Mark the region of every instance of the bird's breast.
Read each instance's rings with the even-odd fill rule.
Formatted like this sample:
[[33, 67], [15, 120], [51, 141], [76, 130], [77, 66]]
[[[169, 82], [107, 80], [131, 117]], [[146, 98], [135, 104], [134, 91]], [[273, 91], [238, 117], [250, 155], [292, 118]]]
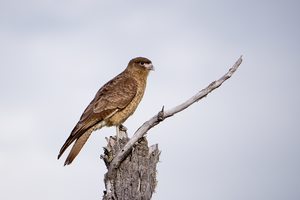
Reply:
[[140, 102], [144, 94], [146, 83], [142, 83], [138, 88], [137, 93], [130, 103], [124, 108], [123, 109], [119, 111], [110, 118], [107, 121], [107, 125], [110, 126], [116, 126], [122, 124], [127, 118], [133, 114]]

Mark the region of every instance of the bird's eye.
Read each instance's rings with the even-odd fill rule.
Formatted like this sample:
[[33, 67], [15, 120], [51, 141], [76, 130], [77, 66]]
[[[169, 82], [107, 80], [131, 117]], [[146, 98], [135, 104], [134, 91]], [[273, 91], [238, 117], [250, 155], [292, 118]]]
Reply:
[[144, 62], [140, 62], [140, 65], [144, 65], [145, 63]]

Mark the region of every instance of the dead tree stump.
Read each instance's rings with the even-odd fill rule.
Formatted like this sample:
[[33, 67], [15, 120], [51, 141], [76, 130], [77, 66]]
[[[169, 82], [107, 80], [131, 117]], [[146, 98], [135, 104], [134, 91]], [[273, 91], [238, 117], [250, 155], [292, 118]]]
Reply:
[[[159, 160], [160, 151], [157, 144], [148, 147], [148, 142], [146, 138], [142, 137], [139, 141], [135, 143], [131, 151], [114, 172], [113, 174], [109, 175], [106, 172], [104, 180], [106, 189], [104, 192], [103, 200], [150, 200], [155, 189], [157, 183], [156, 176], [156, 167]], [[122, 138], [112, 137], [107, 140], [108, 142], [107, 146], [104, 149], [104, 155], [101, 155], [101, 157], [104, 161], [108, 169], [111, 167], [110, 164], [113, 159], [125, 145], [129, 140], [126, 132], [122, 131]]]

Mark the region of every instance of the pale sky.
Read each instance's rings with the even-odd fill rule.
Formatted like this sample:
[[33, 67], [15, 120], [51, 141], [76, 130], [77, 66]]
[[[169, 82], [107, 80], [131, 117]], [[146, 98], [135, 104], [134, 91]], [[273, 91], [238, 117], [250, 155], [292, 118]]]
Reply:
[[188, 109], [165, 121], [149, 131], [148, 138], [150, 144], [158, 143], [162, 152], [158, 169], [158, 186], [152, 199], [159, 200], [203, 199], [208, 200], [300, 200], [300, 140], [299, 109], [300, 95], [298, 77], [300, 73], [300, 23], [299, 1], [161, 1], [151, 1], [51, 0], [12, 0], [8, 1], [0, 0], [0, 115], [1, 123], [0, 146], [0, 199], [64, 200], [101, 199], [104, 188], [103, 175], [107, 171], [103, 162], [99, 157], [106, 142], [104, 138], [114, 134], [115, 128], [104, 128], [94, 133], [72, 165], [63, 168], [64, 156], [61, 161], [56, 159], [59, 150], [82, 113], [100, 87], [124, 69], [131, 57], [144, 56], [152, 60], [156, 70], [150, 74], [145, 95], [134, 115], [125, 122], [130, 136], [143, 123], [159, 111], [163, 105], [168, 109], [184, 101], [216, 79], [222, 76], [242, 54], [244, 61], [234, 76], [211, 94]]

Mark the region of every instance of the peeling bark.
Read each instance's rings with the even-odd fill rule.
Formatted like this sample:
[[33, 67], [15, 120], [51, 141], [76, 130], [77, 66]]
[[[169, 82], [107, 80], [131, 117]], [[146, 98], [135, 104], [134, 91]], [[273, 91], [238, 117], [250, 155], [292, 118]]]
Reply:
[[[155, 188], [157, 184], [156, 177], [156, 167], [159, 160], [160, 151], [157, 144], [150, 147], [148, 147], [148, 142], [146, 138], [142, 137], [139, 141], [135, 143], [132, 149], [126, 158], [122, 162], [119, 167], [115, 170], [113, 174], [108, 175], [106, 172], [104, 180], [106, 189], [104, 192], [103, 200], [150, 200], [154, 192]], [[104, 161], [108, 169], [112, 160], [119, 152], [130, 139], [128, 138], [127, 134], [123, 131], [122, 138], [113, 137], [109, 137], [107, 146], [104, 149], [104, 155], [101, 155], [101, 157]]]

